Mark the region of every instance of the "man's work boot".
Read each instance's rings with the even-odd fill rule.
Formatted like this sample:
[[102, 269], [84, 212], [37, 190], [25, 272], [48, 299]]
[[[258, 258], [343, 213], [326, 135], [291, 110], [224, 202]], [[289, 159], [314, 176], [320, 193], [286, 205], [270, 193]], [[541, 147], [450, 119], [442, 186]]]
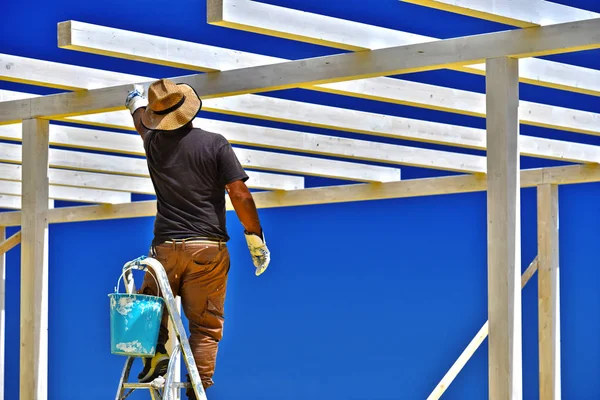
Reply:
[[[188, 398], [188, 400], [197, 400], [197, 398], [192, 387], [188, 387], [190, 388], [186, 388], [186, 392], [185, 393]], [[191, 383], [191, 379], [189, 375], [190, 374], [186, 374], [187, 382], [190, 383]], [[203, 384], [204, 389], [206, 392], [207, 387], [204, 387], [204, 382]]]
[[143, 358], [144, 367], [138, 376], [138, 381], [141, 383], [147, 383], [151, 382], [158, 377], [166, 374], [169, 362], [169, 356], [166, 349], [164, 345], [159, 344], [155, 353], [154, 357], [150, 358]]

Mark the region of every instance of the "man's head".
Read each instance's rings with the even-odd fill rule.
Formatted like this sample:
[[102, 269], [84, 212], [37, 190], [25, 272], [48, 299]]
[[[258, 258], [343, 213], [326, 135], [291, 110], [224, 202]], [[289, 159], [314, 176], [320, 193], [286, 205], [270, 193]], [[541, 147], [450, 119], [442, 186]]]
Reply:
[[177, 84], [167, 79], [161, 79], [151, 84], [148, 90], [148, 105], [141, 118], [142, 124], [147, 128], [153, 130], [173, 131], [178, 129], [191, 123], [201, 108], [202, 103], [193, 88], [186, 84]]

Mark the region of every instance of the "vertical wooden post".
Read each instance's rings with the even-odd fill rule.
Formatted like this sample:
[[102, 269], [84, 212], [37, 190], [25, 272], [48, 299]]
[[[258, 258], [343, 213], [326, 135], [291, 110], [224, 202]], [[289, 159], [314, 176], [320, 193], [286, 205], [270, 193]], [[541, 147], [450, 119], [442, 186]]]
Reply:
[[[0, 282], [0, 400], [4, 400], [4, 388], [5, 358], [5, 337], [6, 332], [5, 317], [5, 294], [6, 268], [5, 261], [6, 263], [5, 253], [0, 256], [0, 266], [2, 270], [2, 278]], [[3, 242], [6, 238], [6, 227], [0, 227], [0, 242]]]
[[539, 186], [537, 191], [538, 199], [538, 255], [539, 259], [538, 276], [539, 347], [539, 370], [540, 400], [561, 400], [560, 351], [560, 325], [559, 250], [558, 193], [557, 185], [544, 184]]
[[20, 321], [21, 325], [20, 352], [20, 400], [47, 400], [48, 340], [48, 227], [47, 213], [49, 205], [48, 192], [48, 166], [49, 124], [48, 120], [36, 119], [23, 120], [22, 157], [22, 221], [21, 264], [21, 306]]
[[489, 398], [495, 400], [516, 400], [522, 398], [522, 353], [520, 265], [520, 177], [518, 108], [519, 104], [518, 75], [518, 60], [505, 57], [486, 60], [487, 163], [488, 275], [489, 356]]

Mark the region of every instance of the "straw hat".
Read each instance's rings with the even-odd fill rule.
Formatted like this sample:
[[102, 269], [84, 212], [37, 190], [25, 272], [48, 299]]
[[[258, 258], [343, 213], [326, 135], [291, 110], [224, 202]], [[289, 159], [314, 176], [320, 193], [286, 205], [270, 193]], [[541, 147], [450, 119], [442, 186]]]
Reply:
[[167, 79], [162, 79], [150, 84], [148, 91], [148, 105], [142, 116], [142, 123], [146, 128], [154, 130], [164, 130], [169, 131], [178, 129], [193, 120], [202, 106], [202, 102], [192, 87], [186, 84], [177, 84]]

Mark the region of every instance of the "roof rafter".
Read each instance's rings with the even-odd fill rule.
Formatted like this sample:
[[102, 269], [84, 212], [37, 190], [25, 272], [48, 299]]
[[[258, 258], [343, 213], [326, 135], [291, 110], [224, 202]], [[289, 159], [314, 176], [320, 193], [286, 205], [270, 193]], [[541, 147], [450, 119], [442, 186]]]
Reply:
[[[390, 78], [371, 78], [366, 79], [313, 86], [309, 89], [356, 97], [426, 108], [474, 116], [485, 117], [485, 94]], [[162, 42], [171, 39], [99, 26], [70, 21], [70, 30], [79, 33], [82, 29], [85, 35], [79, 39], [82, 47], [91, 53], [90, 46], [99, 54], [106, 54], [106, 48], [118, 47], [120, 58], [138, 59], [138, 42], [153, 47], [153, 58], [148, 61], [157, 64], [173, 63], [173, 60], [169, 46], [160, 51]], [[526, 124], [582, 133], [600, 134], [600, 114], [524, 101], [521, 101], [520, 112], [521, 122]], [[99, 69], [98, 74], [88, 70], [80, 71], [80, 67], [54, 63], [52, 69], [42, 69], [47, 63], [36, 60], [0, 54], [0, 63], [11, 62], [15, 67], [0, 73], [14, 79], [27, 79], [32, 72], [43, 70], [44, 74], [35, 74], [41, 85], [84, 85], [80, 88], [90, 89], [94, 86], [86, 85], [80, 74], [91, 73], [90, 80], [95, 84], [107, 72]], [[151, 80], [153, 78], [115, 74], [119, 78], [113, 80], [107, 79], [104, 86], [112, 86], [130, 79], [129, 83]], [[187, 59], [188, 67], [200, 70], [208, 63], [199, 57], [195, 63]], [[201, 51], [205, 45], [186, 42], [186, 49], [192, 51], [197, 46]], [[249, 63], [244, 65], [241, 60], [237, 68], [253, 65]], [[212, 107], [210, 111], [221, 112], [218, 107]], [[79, 46], [64, 46], [70, 49], [79, 49]], [[600, 71], [596, 71], [596, 75], [600, 81]], [[70, 81], [68, 76], [79, 76]], [[104, 36], [110, 33], [110, 41]], [[65, 38], [64, 43], [70, 43]]]
[[[325, 45], [350, 50], [371, 50], [418, 43], [437, 41], [438, 38], [424, 36], [341, 19], [248, 0], [207, 0], [208, 23], [216, 25], [312, 43]], [[519, 74], [521, 82], [600, 96], [600, 71], [546, 60], [529, 58], [521, 60]], [[485, 64], [473, 64], [471, 65], [449, 65], [449, 69], [485, 75]], [[270, 15], [265, 20], [264, 15]]]
[[[242, 95], [226, 98], [205, 100], [204, 106], [206, 110], [340, 130], [477, 149], [486, 149], [484, 130], [363, 112], [252, 95]], [[485, 95], [481, 94], [392, 79], [386, 80], [398, 83], [392, 87], [370, 86], [373, 92], [410, 93], [413, 102], [429, 102], [433, 108], [449, 108], [462, 106], [464, 113], [471, 115], [485, 115]], [[114, 81], [106, 78], [106, 71], [89, 69], [80, 72], [79, 67], [54, 63], [53, 68], [31, 78], [30, 73], [46, 67], [46, 62], [20, 57], [2, 55], [0, 60], [12, 63], [11, 76], [24, 80], [41, 79], [41, 84], [51, 86], [76, 86], [86, 81], [80, 75], [75, 79], [68, 78], [79, 73], [89, 73], [91, 83], [108, 85], [128, 79], [134, 79], [127, 75], [123, 78], [118, 72]], [[532, 124], [594, 134], [600, 133], [600, 115], [592, 113], [527, 102], [522, 102], [520, 110], [522, 116]], [[352, 158], [430, 167], [436, 167], [439, 160], [454, 159], [461, 166], [471, 161], [459, 154], [433, 153], [426, 150], [411, 150], [387, 146], [384, 150], [392, 152], [390, 157], [361, 156], [366, 149], [357, 149], [351, 153], [345, 147], [344, 154], [337, 152], [325, 152], [326, 147], [319, 147], [315, 153], [333, 155], [355, 154]], [[561, 142], [529, 137], [523, 142], [531, 145], [521, 148], [524, 155], [578, 162], [597, 162], [595, 148], [584, 145], [564, 143], [564, 149], [560, 150]], [[97, 125], [131, 129], [132, 125], [129, 115], [124, 115], [123, 126], [109, 122], [117, 118], [102, 118], [105, 114], [95, 114], [78, 118], [93, 121]], [[268, 142], [247, 140], [239, 144], [260, 145], [273, 148], [306, 151], [302, 146], [277, 147]], [[365, 153], [372, 153], [372, 146], [367, 142], [345, 140], [345, 146], [353, 145], [370, 148]], [[421, 160], [393, 155], [404, 150], [408, 153], [422, 154]], [[203, 120], [202, 124], [220, 125], [220, 134], [227, 124], [219, 121]], [[347, 83], [365, 87], [367, 80]], [[14, 94], [6, 98], [26, 98], [25, 95]], [[228, 137], [234, 144], [236, 140], [233, 132]], [[330, 137], [321, 136], [316, 138], [332, 141]], [[69, 140], [63, 140], [61, 144], [68, 145]], [[317, 145], [307, 151], [312, 153]], [[449, 168], [445, 162], [442, 168]]]
[[[264, 127], [200, 118], [196, 118], [197, 125], [206, 129], [224, 135], [231, 143], [316, 154], [359, 160], [431, 168], [472, 172], [483, 172], [484, 161], [482, 157], [445, 151], [434, 150], [351, 139]], [[128, 154], [144, 155], [143, 147], [137, 138], [106, 132], [98, 137], [97, 131], [84, 135], [74, 132], [66, 135], [59, 142], [51, 136], [51, 142], [64, 146], [121, 152]], [[64, 120], [70, 122], [81, 123], [104, 127], [133, 130], [132, 120], [127, 110], [68, 118]], [[20, 130], [7, 126], [0, 126], [0, 136], [9, 139], [18, 139]], [[577, 158], [573, 161], [588, 162], [591, 160]], [[51, 126], [51, 134], [59, 128]], [[66, 133], [70, 130], [62, 127], [60, 129]], [[405, 127], [408, 131], [417, 129]], [[418, 121], [424, 124], [431, 124], [424, 121]], [[412, 135], [406, 134], [407, 139]], [[86, 133], [84, 129], [79, 133]], [[564, 158], [570, 157], [567, 153]], [[443, 130], [449, 130], [449, 126]]]
[[[60, 186], [49, 184], [49, 199], [79, 202], [109, 204], [114, 204], [127, 203], [131, 202], [131, 193], [108, 190], [93, 189], [80, 187]], [[0, 194], [17, 196], [21, 196], [21, 181], [0, 180]]]
[[[505, 56], [520, 58], [570, 52], [600, 47], [600, 18], [584, 21], [478, 35], [383, 49], [313, 58], [275, 64], [172, 78], [177, 83], [189, 83], [202, 99], [261, 92], [357, 79], [439, 69], [482, 62], [484, 59]], [[84, 92], [66, 93], [28, 99], [4, 102], [0, 108], [0, 124], [38, 117], [55, 118], [124, 109], [123, 100], [133, 85], [122, 85], [108, 88], [95, 89]], [[139, 82], [147, 88], [151, 82]]]
[[[401, 180], [399, 168], [377, 166], [359, 163], [301, 156], [240, 148], [233, 149], [245, 168], [328, 177], [363, 182], [383, 182]], [[50, 144], [92, 150], [100, 150], [132, 155], [146, 156], [139, 136], [95, 130], [84, 130], [56, 125], [50, 125]], [[150, 177], [145, 159], [58, 149], [50, 149], [50, 166], [74, 169], [85, 171], [110, 173], [144, 177]], [[21, 162], [21, 145], [0, 143], [0, 161], [9, 162]], [[19, 124], [0, 126], [0, 138], [19, 141], [22, 137]], [[463, 166], [470, 172], [482, 172], [485, 165], [483, 157], [478, 157], [474, 166]]]
[[[59, 186], [66, 186], [95, 189], [100, 189], [133, 193], [155, 195], [153, 184], [149, 178], [141, 177], [71, 170], [59, 168], [49, 168], [49, 184]], [[276, 190], [295, 190], [304, 188], [304, 177], [259, 172], [255, 171], [247, 171], [249, 179], [246, 183], [249, 188], [253, 189]], [[21, 165], [17, 164], [0, 163], [0, 176], [3, 180], [16, 181], [21, 181]]]
[[600, 14], [570, 6], [543, 0], [400, 0], [400, 1], [429, 7], [478, 18], [509, 25], [519, 26], [523, 28], [598, 18]]
[[[0, 209], [17, 210], [21, 209], [22, 200], [22, 196], [8, 195], [0, 194]], [[49, 209], [54, 209], [54, 200], [50, 199], [48, 203]], [[0, 215], [5, 214], [3, 211]]]

